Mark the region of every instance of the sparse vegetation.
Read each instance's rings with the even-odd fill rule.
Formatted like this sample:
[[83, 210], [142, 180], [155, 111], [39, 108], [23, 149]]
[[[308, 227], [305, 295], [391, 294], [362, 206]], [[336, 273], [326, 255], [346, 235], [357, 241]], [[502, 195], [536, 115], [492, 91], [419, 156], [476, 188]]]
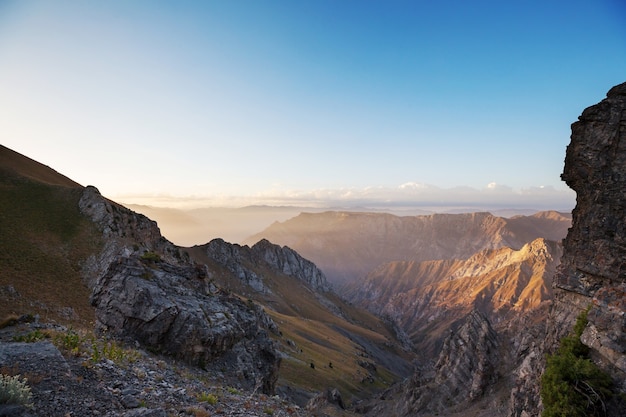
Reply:
[[58, 333], [55, 338], [55, 344], [60, 348], [67, 351], [72, 351], [77, 350], [81, 342], [81, 336], [75, 331], [70, 327], [66, 332], [62, 333]]
[[211, 405], [215, 405], [218, 401], [218, 397], [214, 394], [206, 392], [203, 392], [198, 395], [198, 401], [203, 402], [205, 402]]
[[[12, 314], [19, 316], [28, 313], [41, 315], [42, 320], [52, 319], [58, 322], [69, 323], [73, 320], [76, 325], [87, 326], [93, 319], [93, 309], [89, 303], [89, 293], [80, 276], [80, 263], [99, 248], [101, 243], [101, 234], [91, 222], [79, 212], [78, 205], [82, 189], [38, 183], [0, 169], [0, 214], [0, 281], [0, 287], [12, 287], [15, 295], [0, 303], [0, 316]], [[72, 306], [76, 316], [70, 318], [62, 313], [63, 307]]]
[[546, 368], [541, 379], [541, 396], [544, 406], [543, 417], [567, 417], [600, 416], [605, 415], [605, 402], [610, 396], [612, 382], [610, 376], [596, 366], [589, 358], [589, 348], [581, 342], [580, 338], [587, 324], [588, 308], [578, 316], [572, 335], [563, 338], [560, 342], [560, 347], [556, 353], [547, 357], [546, 362]]
[[0, 404], [16, 404], [28, 407], [32, 407], [32, 396], [30, 388], [27, 384], [27, 381], [18, 375], [12, 376], [0, 374]]
[[150, 251], [146, 251], [141, 257], [142, 260], [150, 262], [159, 262], [161, 261], [161, 257], [157, 253]]
[[23, 335], [14, 336], [14, 341], [19, 342], [33, 343], [44, 339], [49, 337], [49, 334], [45, 333], [38, 329], [35, 330]]
[[91, 345], [91, 354], [90, 358], [92, 362], [97, 362], [103, 359], [110, 360], [119, 365], [123, 365], [134, 362], [139, 358], [139, 353], [132, 349], [125, 348], [113, 340], [107, 341], [102, 341], [94, 339]]

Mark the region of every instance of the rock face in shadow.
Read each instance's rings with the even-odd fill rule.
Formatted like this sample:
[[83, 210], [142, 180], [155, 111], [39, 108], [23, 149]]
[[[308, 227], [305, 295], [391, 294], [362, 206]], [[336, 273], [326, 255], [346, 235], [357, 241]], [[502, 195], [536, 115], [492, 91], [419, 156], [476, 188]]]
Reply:
[[596, 362], [613, 376], [621, 392], [626, 392], [626, 124], [626, 82], [612, 88], [601, 102], [584, 110], [578, 121], [572, 125], [571, 141], [567, 150], [562, 178], [577, 194], [577, 205], [573, 212], [573, 224], [564, 242], [564, 253], [561, 266], [555, 277], [555, 303], [549, 328], [552, 344], [571, 329], [576, 317], [582, 310], [591, 305], [588, 315], [589, 323], [580, 340], [591, 348]]
[[84, 270], [85, 281], [92, 290], [91, 302], [96, 308], [96, 328], [118, 338], [139, 343], [148, 348], [201, 366], [227, 370], [226, 379], [231, 378], [250, 389], [259, 389], [268, 394], [273, 393], [278, 376], [280, 356], [266, 330], [277, 331], [276, 326], [259, 306], [223, 292], [210, 279], [206, 266], [193, 263], [186, 253], [162, 237], [155, 222], [103, 198], [94, 187], [87, 187], [79, 206], [101, 229], [105, 243], [101, 252], [89, 259]]
[[429, 375], [415, 374], [404, 392], [407, 397], [401, 415], [409, 415], [416, 412], [426, 412], [439, 413], [448, 411], [456, 405], [461, 404], [468, 400], [473, 401], [484, 395], [487, 388], [497, 380], [495, 371], [497, 367], [498, 353], [498, 337], [488, 320], [481, 314], [473, 310], [459, 329], [450, 333], [444, 342], [443, 347], [434, 368], [433, 374]]

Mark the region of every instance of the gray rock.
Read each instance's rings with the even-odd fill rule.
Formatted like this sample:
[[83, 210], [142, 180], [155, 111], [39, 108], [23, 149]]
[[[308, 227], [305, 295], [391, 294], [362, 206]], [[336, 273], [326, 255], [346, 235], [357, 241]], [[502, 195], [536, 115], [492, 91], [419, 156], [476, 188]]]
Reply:
[[30, 415], [29, 410], [25, 407], [20, 405], [10, 404], [0, 404], [0, 417], [26, 417]]
[[[626, 209], [626, 113], [626, 82], [612, 88], [601, 102], [584, 110], [578, 121], [572, 124], [571, 141], [567, 149], [562, 179], [577, 193], [577, 204], [573, 212], [573, 223], [564, 242], [564, 253], [560, 267], [555, 277], [555, 302], [549, 323], [549, 340], [547, 351], [554, 350], [560, 337], [570, 332], [580, 312], [590, 306], [588, 317], [589, 323], [580, 340], [592, 349], [592, 357], [598, 358], [597, 363], [612, 375], [615, 381], [619, 381], [617, 388], [622, 394], [626, 392], [626, 333]], [[620, 415], [609, 407], [608, 415]]]
[[263, 326], [273, 322], [257, 305], [246, 303], [234, 296], [211, 293], [208, 288], [209, 283], [203, 270], [192, 266], [176, 266], [163, 262], [156, 264], [132, 255], [132, 257], [118, 259], [98, 282], [94, 289], [91, 301], [96, 308], [97, 327], [119, 338], [138, 342], [151, 349], [207, 368], [218, 358], [230, 358], [231, 362], [226, 367], [231, 372], [240, 376], [250, 385], [260, 384], [264, 392], [273, 393], [280, 357]]
[[61, 375], [66, 375], [70, 374], [70, 369], [65, 359], [54, 345], [47, 341], [31, 343], [0, 343], [0, 368], [4, 367], [8, 368], [15, 367], [23, 374], [28, 374], [42, 378], [50, 378]]
[[268, 291], [263, 282], [263, 277], [254, 272], [253, 268], [246, 265], [255, 266], [264, 265], [272, 270], [297, 279], [305, 283], [316, 291], [323, 292], [331, 291], [331, 287], [322, 271], [312, 262], [302, 257], [295, 251], [286, 246], [281, 247], [263, 239], [251, 247], [228, 243], [221, 239], [215, 239], [203, 246], [205, 253], [212, 259], [228, 269], [236, 276], [243, 281], [257, 292], [264, 292]]

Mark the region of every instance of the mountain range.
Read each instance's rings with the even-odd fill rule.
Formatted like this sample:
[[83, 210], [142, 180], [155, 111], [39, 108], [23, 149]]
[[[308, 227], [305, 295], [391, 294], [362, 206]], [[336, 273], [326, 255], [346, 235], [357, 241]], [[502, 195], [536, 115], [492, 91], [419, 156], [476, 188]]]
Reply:
[[[241, 245], [218, 239], [188, 247], [177, 246], [164, 237], [155, 221], [102, 196], [94, 185], [85, 187], [41, 164], [2, 146], [0, 153], [0, 370], [11, 375], [25, 369], [33, 403], [0, 408], [0, 412], [12, 415], [95, 414], [111, 416], [220, 415], [224, 411], [213, 391], [228, 399], [228, 410], [246, 408], [248, 415], [290, 415], [396, 417], [443, 415], [528, 416], [555, 409], [554, 400], [540, 388], [541, 374], [566, 378], [552, 390], [584, 398], [576, 412], [620, 416], [626, 406], [624, 401], [626, 364], [624, 222], [626, 84], [611, 88], [605, 100], [585, 110], [572, 128], [572, 141], [567, 150], [563, 178], [579, 195], [574, 213], [545, 212], [503, 219], [487, 212], [409, 216], [338, 211], [303, 213], [267, 228]], [[586, 379], [567, 380], [570, 370], [604, 374], [601, 391]], [[277, 393], [271, 409], [254, 407]], [[554, 370], [555, 358], [578, 364]], [[195, 377], [184, 387], [178, 385], [184, 372]], [[562, 353], [577, 345], [576, 357]], [[129, 356], [144, 359], [127, 366]], [[234, 393], [244, 392], [246, 400], [236, 398]], [[82, 393], [75, 396], [68, 386]]]
[[440, 214], [413, 216], [396, 216], [391, 214], [347, 212], [304, 213], [283, 222], [276, 222], [263, 231], [245, 240], [245, 243], [252, 244], [263, 238], [279, 244], [289, 246], [317, 264], [325, 273], [331, 282], [339, 287], [348, 283], [361, 280], [374, 269], [385, 263], [395, 261], [420, 261], [451, 259], [465, 259], [482, 250], [507, 247], [517, 249], [537, 238], [543, 238], [558, 242], [564, 238], [571, 223], [571, 214], [552, 211], [536, 213], [530, 216], [498, 217], [490, 213]]
[[[258, 379], [264, 392], [279, 392], [304, 406], [316, 393], [333, 386], [355, 410], [384, 389], [413, 374], [413, 362], [429, 368], [446, 342], [446, 333], [462, 325], [466, 316], [474, 311], [494, 323], [537, 310], [551, 295], [547, 281], [558, 259], [559, 244], [543, 238], [559, 236], [570, 223], [567, 215], [551, 212], [505, 219], [486, 213], [462, 214], [439, 214], [401, 217], [382, 213], [325, 212], [301, 214], [283, 224], [275, 223], [266, 232], [279, 229], [294, 242], [316, 242], [327, 256], [343, 256], [343, 267], [355, 278], [344, 286], [344, 297], [337, 296], [326, 276], [334, 276], [300, 255], [299, 244], [279, 246], [264, 238], [247, 247], [217, 239], [201, 245], [177, 247], [162, 236], [155, 222], [101, 196], [95, 187], [83, 187], [42, 164], [2, 147], [3, 220], [2, 314], [30, 315], [85, 328], [94, 321], [96, 330], [159, 352], [214, 370], [219, 366], [233, 367], [233, 374], [222, 378], [251, 390]], [[202, 324], [203, 319], [190, 313], [197, 310], [212, 323], [223, 322], [218, 333]], [[244, 370], [260, 354], [265, 364], [255, 372]], [[372, 265], [372, 269], [357, 280], [359, 264]], [[240, 299], [248, 300], [249, 306], [240, 305]], [[494, 341], [501, 336], [493, 329]]]

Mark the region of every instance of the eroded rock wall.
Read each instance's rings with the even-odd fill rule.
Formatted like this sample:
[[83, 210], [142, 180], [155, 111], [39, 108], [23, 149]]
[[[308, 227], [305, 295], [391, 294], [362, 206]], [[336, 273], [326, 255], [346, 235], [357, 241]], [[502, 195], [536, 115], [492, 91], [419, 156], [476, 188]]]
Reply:
[[626, 82], [612, 88], [601, 102], [584, 110], [578, 121], [572, 124], [571, 141], [567, 149], [562, 179], [577, 193], [577, 203], [573, 213], [573, 224], [564, 242], [564, 252], [561, 265], [554, 279], [555, 301], [549, 328], [552, 345], [572, 329], [576, 316], [584, 309], [591, 305], [588, 315], [589, 323], [582, 336], [582, 342], [591, 347], [595, 361], [613, 376], [619, 390], [626, 393]]

